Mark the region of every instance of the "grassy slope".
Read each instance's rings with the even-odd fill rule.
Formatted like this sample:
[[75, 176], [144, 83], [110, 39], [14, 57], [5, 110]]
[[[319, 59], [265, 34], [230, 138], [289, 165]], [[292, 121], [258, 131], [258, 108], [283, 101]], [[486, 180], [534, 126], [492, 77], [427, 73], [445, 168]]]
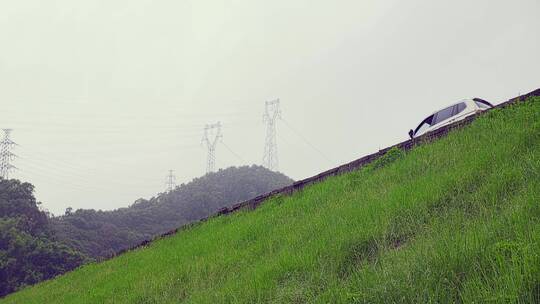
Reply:
[[4, 299], [3, 303], [175, 303], [181, 300], [195, 303], [252, 302], [450, 302], [455, 301], [534, 302], [540, 299], [540, 98], [532, 102], [489, 113], [464, 129], [456, 131], [435, 143], [419, 147], [381, 168], [365, 168], [309, 187], [291, 196], [274, 198], [256, 210], [217, 218], [141, 249], [102, 263], [89, 265], [56, 279], [19, 292]]

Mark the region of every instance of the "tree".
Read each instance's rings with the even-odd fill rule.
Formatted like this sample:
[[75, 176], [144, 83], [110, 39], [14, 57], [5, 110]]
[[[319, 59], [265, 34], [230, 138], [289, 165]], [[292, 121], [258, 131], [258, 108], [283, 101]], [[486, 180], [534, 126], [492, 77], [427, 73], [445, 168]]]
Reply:
[[28, 183], [22, 183], [16, 180], [8, 180], [0, 179], [0, 297], [24, 287], [55, 276], [75, 268], [87, 260], [85, 256], [64, 244], [56, 241], [49, 225], [47, 214], [39, 209], [33, 194], [33, 186]]

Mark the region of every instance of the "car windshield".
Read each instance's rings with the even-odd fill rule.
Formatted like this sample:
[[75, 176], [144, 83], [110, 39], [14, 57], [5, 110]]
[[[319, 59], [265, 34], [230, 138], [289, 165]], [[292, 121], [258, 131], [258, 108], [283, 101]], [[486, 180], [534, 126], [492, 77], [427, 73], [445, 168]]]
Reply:
[[433, 119], [434, 115], [430, 115], [430, 116], [420, 123], [418, 127], [416, 128], [414, 133], [415, 135], [419, 134], [423, 132], [431, 126], [432, 124]]

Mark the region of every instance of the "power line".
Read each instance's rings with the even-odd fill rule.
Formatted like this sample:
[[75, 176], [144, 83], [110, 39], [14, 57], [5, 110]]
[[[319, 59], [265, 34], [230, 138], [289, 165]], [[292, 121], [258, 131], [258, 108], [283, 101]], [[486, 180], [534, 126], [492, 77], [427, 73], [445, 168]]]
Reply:
[[109, 191], [114, 186], [108, 187], [101, 187], [97, 185], [92, 185], [86, 182], [81, 180], [79, 181], [68, 178], [64, 178], [58, 175], [52, 175], [51, 170], [47, 169], [43, 169], [36, 166], [31, 166], [26, 168], [26, 170], [21, 170], [18, 174], [19, 178], [30, 182], [35, 183], [37, 176], [39, 181], [40, 180], [50, 183], [59, 185], [63, 187], [68, 186], [76, 188], [80, 190], [92, 190], [101, 192], [105, 191]]
[[152, 184], [154, 181], [149, 178], [146, 180], [139, 178], [131, 180], [122, 180], [112, 179], [108, 176], [101, 176], [97, 178], [86, 177], [77, 172], [57, 170], [62, 168], [52, 165], [27, 159], [24, 159], [24, 161], [20, 166], [16, 176], [25, 177], [29, 180], [33, 179], [33, 175], [41, 176], [45, 182], [50, 182], [50, 178], [69, 184], [76, 184], [83, 187], [92, 187], [101, 191], [111, 189], [119, 186], [132, 187], [138, 187], [145, 185]]
[[215, 168], [215, 151], [218, 141], [222, 138], [221, 129], [221, 124], [222, 123], [218, 122], [213, 124], [208, 124], [205, 126], [202, 141], [203, 144], [206, 144], [208, 152], [207, 159], [207, 168], [206, 173], [214, 172]]
[[11, 170], [16, 169], [16, 167], [12, 165], [11, 161], [12, 162], [16, 156], [16, 155], [11, 152], [11, 149], [17, 144], [11, 140], [10, 135], [12, 131], [11, 129], [3, 129], [4, 137], [0, 143], [0, 176], [4, 179], [9, 179], [9, 174]]
[[335, 163], [328, 157], [319, 149], [315, 146], [305, 137], [298, 131], [287, 122], [286, 120], [282, 119], [281, 119], [284, 123], [287, 128], [288, 128], [299, 137], [309, 146], [327, 161], [331, 164]]
[[279, 170], [279, 164], [277, 151], [276, 132], [276, 119], [281, 118], [280, 101], [281, 100], [278, 99], [274, 100], [265, 102], [265, 111], [263, 115], [263, 122], [266, 123], [266, 135], [264, 151], [263, 160], [263, 166], [271, 170], [275, 171]]
[[238, 154], [233, 151], [229, 146], [224, 143], [226, 142], [221, 141], [221, 142], [226, 149], [238, 159], [243, 163], [246, 163], [244, 159]]

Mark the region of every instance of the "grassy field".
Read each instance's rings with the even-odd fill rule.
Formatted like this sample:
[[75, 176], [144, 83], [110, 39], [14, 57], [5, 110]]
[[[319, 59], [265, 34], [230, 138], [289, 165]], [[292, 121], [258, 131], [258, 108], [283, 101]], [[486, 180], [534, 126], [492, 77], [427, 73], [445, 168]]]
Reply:
[[213, 219], [143, 248], [102, 263], [88, 265], [71, 273], [8, 296], [1, 303], [341, 303], [489, 302], [500, 303], [540, 303], [540, 97], [516, 106], [490, 112], [467, 127], [431, 144], [420, 146], [409, 152], [393, 151], [392, 156], [355, 172], [332, 178], [289, 196], [273, 198], [256, 210]]

